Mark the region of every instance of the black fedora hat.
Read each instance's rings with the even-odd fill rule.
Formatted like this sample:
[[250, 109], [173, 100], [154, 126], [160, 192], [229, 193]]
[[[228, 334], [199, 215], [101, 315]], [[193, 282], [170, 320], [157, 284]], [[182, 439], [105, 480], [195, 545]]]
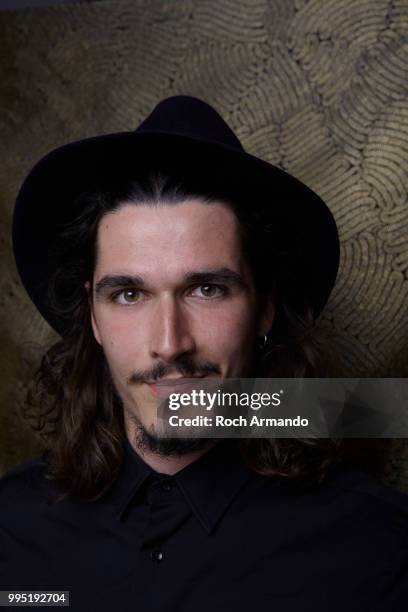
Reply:
[[218, 190], [227, 199], [240, 202], [240, 206], [258, 209], [266, 217], [285, 219], [285, 233], [283, 237], [288, 251], [296, 252], [296, 286], [291, 289], [306, 297], [316, 318], [325, 305], [336, 280], [339, 262], [339, 238], [335, 221], [330, 210], [320, 197], [304, 184], [279, 168], [246, 152], [234, 133], [214, 108], [196, 97], [179, 95], [162, 100], [136, 130], [93, 137], [68, 144], [51, 151], [36, 164], [24, 181], [18, 194], [13, 216], [12, 235], [13, 249], [18, 271], [27, 292], [42, 315], [57, 332], [63, 335], [66, 323], [60, 320], [49, 303], [48, 286], [57, 262], [50, 249], [63, 219], [68, 220], [71, 207], [78, 197], [101, 179], [121, 168], [137, 179], [139, 171], [158, 165], [169, 173], [179, 176], [194, 174], [216, 179]]

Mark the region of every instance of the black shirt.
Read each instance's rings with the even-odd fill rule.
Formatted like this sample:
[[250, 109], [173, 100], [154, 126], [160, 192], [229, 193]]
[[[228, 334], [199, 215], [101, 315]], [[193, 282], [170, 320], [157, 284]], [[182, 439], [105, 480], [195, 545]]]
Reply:
[[54, 484], [44, 478], [44, 460], [37, 459], [16, 468], [0, 479], [0, 590], [70, 590], [70, 609], [74, 611], [207, 612], [223, 611], [334, 612], [405, 612], [408, 608], [408, 496], [391, 490], [363, 473], [338, 468], [321, 487], [308, 492], [299, 491], [276, 478], [257, 475], [244, 466], [236, 440], [225, 440], [172, 477], [152, 472], [126, 441], [125, 458], [119, 477], [107, 495], [95, 502], [86, 502], [72, 497], [54, 505], [47, 504], [47, 498], [56, 491]]

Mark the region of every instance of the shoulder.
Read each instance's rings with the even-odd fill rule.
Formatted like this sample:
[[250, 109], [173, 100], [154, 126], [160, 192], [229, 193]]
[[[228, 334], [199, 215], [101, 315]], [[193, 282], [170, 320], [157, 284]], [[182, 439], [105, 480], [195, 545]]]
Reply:
[[322, 490], [318, 506], [318, 513], [321, 517], [321, 522], [334, 528], [357, 549], [388, 558], [403, 552], [406, 559], [408, 552], [408, 496], [404, 493], [392, 489], [370, 474], [352, 469], [340, 469], [330, 476]]
[[404, 610], [408, 593], [408, 495], [389, 487], [376, 478], [364, 472], [344, 469], [331, 477], [328, 487], [334, 494], [336, 509], [334, 513], [336, 520], [336, 530], [340, 537], [341, 552], [347, 551], [347, 558], [355, 573], [365, 577], [367, 584], [372, 583], [374, 589], [378, 589], [378, 598], [384, 598], [384, 610]]
[[282, 525], [289, 525], [292, 530], [298, 529], [299, 535], [305, 531], [317, 535], [324, 532], [342, 534], [351, 541], [368, 541], [374, 537], [379, 545], [400, 547], [405, 541], [408, 551], [408, 495], [392, 489], [367, 473], [342, 467], [332, 471], [320, 485], [311, 487], [302, 487], [292, 482], [262, 476], [257, 479], [257, 484], [254, 488], [254, 494], [259, 505], [268, 517], [271, 508], [278, 512]]
[[389, 513], [399, 515], [406, 520], [408, 519], [408, 495], [404, 492], [395, 490], [390, 487], [371, 475], [362, 471], [345, 468], [341, 468], [333, 472], [329, 478], [327, 483], [328, 487], [336, 491], [341, 495], [349, 498], [361, 503], [370, 505]]
[[32, 476], [37, 475], [44, 469], [45, 463], [42, 457], [37, 457], [20, 464], [10, 469], [0, 477], [0, 493], [15, 487], [25, 486], [32, 481]]
[[46, 469], [46, 465], [43, 457], [37, 457], [8, 470], [0, 479], [0, 525], [10, 515], [18, 516], [23, 510], [27, 511], [27, 508], [46, 500], [50, 488], [45, 477]]

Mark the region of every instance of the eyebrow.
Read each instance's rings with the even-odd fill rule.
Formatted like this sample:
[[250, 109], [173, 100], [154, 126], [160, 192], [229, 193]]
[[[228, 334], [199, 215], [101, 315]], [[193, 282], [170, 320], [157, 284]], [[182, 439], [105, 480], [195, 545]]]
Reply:
[[[235, 284], [243, 287], [247, 287], [247, 283], [241, 274], [225, 267], [223, 268], [200, 271], [192, 271], [187, 273], [184, 277], [184, 284], [213, 284], [226, 283]], [[142, 277], [137, 275], [133, 275], [114, 274], [102, 277], [95, 285], [95, 294], [98, 296], [105, 294], [108, 290], [116, 289], [122, 287], [132, 287], [143, 288], [146, 284]]]

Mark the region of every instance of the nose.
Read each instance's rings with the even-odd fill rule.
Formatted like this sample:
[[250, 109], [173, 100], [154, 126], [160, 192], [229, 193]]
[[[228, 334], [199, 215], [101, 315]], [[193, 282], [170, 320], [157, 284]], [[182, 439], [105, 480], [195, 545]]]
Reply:
[[152, 358], [159, 358], [167, 362], [174, 362], [183, 355], [193, 353], [195, 349], [195, 344], [186, 315], [174, 296], [163, 296], [157, 303], [151, 323], [151, 332], [150, 353]]

